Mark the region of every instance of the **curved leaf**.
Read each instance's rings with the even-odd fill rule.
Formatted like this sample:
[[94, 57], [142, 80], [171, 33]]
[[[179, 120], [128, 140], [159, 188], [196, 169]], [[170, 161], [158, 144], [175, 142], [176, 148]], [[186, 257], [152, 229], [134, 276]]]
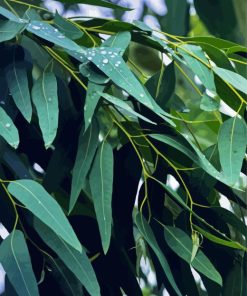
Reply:
[[16, 61], [16, 50], [13, 50], [13, 61], [6, 70], [6, 78], [10, 92], [14, 100], [16, 105], [26, 120], [29, 122], [31, 121], [32, 112], [32, 108], [30, 95], [27, 76], [27, 73], [25, 65], [25, 61]]
[[107, 253], [110, 243], [111, 236], [112, 218], [112, 197], [113, 175], [113, 153], [111, 145], [104, 141], [103, 141], [97, 151], [90, 174], [89, 178], [93, 201], [99, 228], [103, 247], [104, 253]]
[[220, 275], [208, 258], [204, 254], [201, 250], [198, 250], [192, 262], [191, 261], [193, 245], [191, 239], [185, 232], [178, 228], [164, 225], [162, 225], [165, 230], [165, 237], [166, 241], [169, 246], [175, 253], [189, 264], [190, 264], [198, 271], [203, 274], [210, 279], [215, 282], [222, 286], [222, 279]]
[[8, 191], [18, 200], [29, 210], [36, 216], [45, 224], [49, 227], [71, 246], [77, 250], [81, 252], [82, 249], [79, 241], [71, 226], [61, 208], [52, 196], [50, 196], [40, 184], [32, 180], [20, 180], [12, 182], [8, 185]]
[[57, 83], [56, 78], [54, 74], [43, 71], [42, 75], [38, 79], [33, 85], [32, 94], [32, 99], [36, 107], [39, 119], [39, 123], [43, 136], [46, 148], [49, 148], [53, 141], [55, 137], [57, 132], [58, 122], [58, 102], [57, 87]]
[[139, 213], [137, 213], [135, 217], [135, 221], [138, 228], [142, 235], [150, 246], [156, 255], [163, 269], [166, 276], [177, 295], [182, 295], [179, 290], [172, 274], [172, 272], [168, 263], [165, 257], [158, 244], [151, 228], [143, 216]]
[[79, 141], [76, 158], [75, 163], [72, 174], [72, 184], [70, 200], [69, 209], [70, 213], [73, 209], [75, 204], [81, 191], [85, 185], [86, 177], [89, 172], [98, 144], [99, 140], [98, 141], [99, 132], [98, 127], [95, 121], [93, 121], [88, 130], [84, 134], [84, 130], [82, 129], [79, 136]]
[[0, 136], [2, 136], [12, 147], [17, 148], [19, 144], [19, 136], [18, 131], [14, 124], [12, 120], [7, 114], [1, 106], [0, 108]]
[[100, 295], [100, 289], [97, 281], [96, 276], [89, 260], [83, 248], [81, 253], [70, 246], [48, 227], [38, 219], [36, 217], [34, 220], [34, 226], [36, 230], [45, 243], [57, 254], [64, 263], [74, 274], [82, 284], [92, 296], [96, 296]]
[[219, 131], [218, 140], [218, 146], [220, 161], [225, 178], [230, 182], [228, 183], [234, 184], [239, 178], [243, 160], [245, 153], [247, 142], [247, 128], [245, 122], [241, 119], [237, 117], [233, 117], [225, 121], [221, 126]]
[[0, 20], [0, 42], [7, 41], [12, 39], [21, 31], [25, 28], [25, 24], [13, 22], [11, 21], [6, 21]]
[[39, 293], [35, 277], [33, 271], [31, 262], [28, 250], [24, 236], [22, 232], [18, 230], [14, 230], [0, 245], [0, 261], [3, 266], [6, 273], [11, 283], [18, 295], [25, 296], [38, 296]]

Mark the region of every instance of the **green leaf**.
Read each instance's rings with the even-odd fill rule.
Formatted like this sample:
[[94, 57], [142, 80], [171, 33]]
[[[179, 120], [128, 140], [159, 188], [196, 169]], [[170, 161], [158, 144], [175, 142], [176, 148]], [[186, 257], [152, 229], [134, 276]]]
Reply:
[[[156, 134], [152, 134], [151, 137], [164, 143], [180, 151], [181, 152], [202, 168], [210, 175], [217, 179], [220, 179], [221, 175], [220, 174], [206, 158], [204, 154], [187, 138], [186, 139], [187, 143], [185, 142], [183, 138], [167, 136], [167, 135]], [[222, 179], [221, 180], [222, 182], [226, 182], [228, 184], [226, 180]]]
[[110, 79], [100, 70], [94, 67], [96, 66], [88, 61], [87, 61], [83, 63], [79, 66], [80, 73], [85, 77], [88, 78], [89, 81], [98, 84], [106, 84]]
[[73, 209], [75, 204], [81, 191], [85, 185], [86, 178], [90, 169], [99, 141], [98, 138], [99, 134], [99, 130], [96, 121], [93, 121], [89, 128], [88, 128], [86, 132], [82, 129], [79, 136], [79, 141], [76, 158], [72, 174], [72, 184], [70, 200], [69, 209], [70, 213]]
[[71, 246], [77, 250], [81, 252], [82, 248], [80, 243], [74, 232], [63, 211], [59, 205], [52, 196], [48, 194], [42, 186], [38, 183], [32, 180], [23, 179], [23, 180], [14, 181], [9, 184], [8, 187], [9, 192], [18, 200], [29, 210], [36, 216], [45, 224], [49, 227], [58, 235], [63, 239]]
[[7, 114], [1, 106], [0, 108], [0, 136], [2, 136], [12, 147], [17, 148], [19, 144], [19, 136], [18, 131], [14, 124], [12, 120]]
[[209, 240], [217, 244], [229, 247], [234, 249], [245, 250], [243, 251], [247, 252], [247, 248], [239, 243], [235, 241], [231, 240], [227, 241], [229, 240], [222, 239], [216, 236], [211, 233], [208, 232], [200, 227], [196, 225], [193, 226], [204, 236]]
[[127, 92], [140, 102], [160, 116], [169, 123], [174, 126], [174, 123], [166, 117], [173, 117], [173, 116], [161, 109], [153, 99], [142, 84], [139, 81], [130, 70], [121, 56], [118, 49], [112, 48], [102, 47], [100, 48], [88, 49], [85, 53], [87, 59], [91, 61], [103, 72], [118, 86]]
[[20, 18], [15, 15], [15, 14], [8, 10], [3, 7], [0, 7], [0, 15], [1, 15], [12, 21], [19, 23], [28, 23], [28, 21]]
[[173, 276], [169, 265], [165, 257], [158, 244], [151, 228], [143, 216], [139, 213], [137, 213], [135, 217], [135, 222], [140, 232], [154, 252], [159, 260], [160, 263], [163, 269], [166, 276], [177, 295], [182, 295], [178, 288]]
[[0, 42], [7, 41], [12, 39], [25, 28], [25, 24], [13, 22], [11, 21], [6, 21], [0, 20]]
[[247, 79], [246, 79], [242, 76], [236, 73], [229, 70], [217, 67], [213, 67], [213, 71], [222, 79], [226, 82], [230, 84], [235, 88], [241, 91], [246, 94], [247, 94]]
[[133, 115], [138, 117], [143, 120], [150, 123], [155, 124], [155, 123], [150, 120], [142, 115], [136, 112], [132, 109], [130, 105], [122, 100], [115, 97], [106, 93], [100, 93], [100, 95], [108, 101], [115, 105], [115, 106], [119, 107]]
[[91, 124], [95, 109], [97, 106], [98, 102], [100, 99], [100, 93], [104, 90], [105, 86], [106, 85], [100, 85], [89, 81], [87, 91], [84, 107], [84, 113], [85, 131], [87, 130], [89, 125]]
[[14, 230], [0, 245], [0, 261], [11, 283], [18, 295], [25, 296], [32, 296], [39, 295], [39, 293], [35, 277], [33, 271], [31, 262], [28, 250], [24, 236], [22, 232], [18, 230]]
[[73, 39], [78, 39], [83, 36], [83, 32], [76, 26], [73, 23], [66, 19], [61, 16], [56, 12], [55, 15], [54, 19], [54, 23], [60, 32], [70, 39], [75, 40]]
[[45, 22], [37, 21], [31, 21], [27, 27], [27, 30], [32, 33], [41, 38], [51, 42], [68, 50], [71, 50], [81, 52], [83, 51], [83, 49], [73, 41], [68, 38], [62, 33], [60, 31], [49, 24]]
[[225, 121], [221, 126], [219, 131], [218, 140], [218, 146], [220, 161], [224, 176], [228, 180], [230, 184], [234, 184], [239, 178], [246, 147], [247, 141], [247, 128], [245, 122], [241, 119], [237, 117], [233, 117]]
[[40, 77], [35, 82], [33, 86], [32, 93], [32, 99], [37, 110], [38, 115], [39, 119], [39, 123], [42, 133], [46, 149], [49, 148], [53, 141], [56, 135], [58, 126], [58, 104], [57, 87], [57, 83], [55, 75], [51, 72], [47, 72], [44, 70]]
[[176, 82], [174, 68], [174, 63], [172, 62], [163, 70], [160, 71], [154, 75], [147, 81], [146, 86], [152, 96], [156, 101], [161, 108], [164, 109], [167, 107], [168, 100], [170, 99], [174, 91]]
[[128, 11], [132, 10], [131, 8], [120, 6], [107, 1], [101, 0], [61, 0], [62, 3], [73, 4], [77, 4], [75, 3], [82, 4], [93, 5], [103, 7], [114, 9], [119, 9], [124, 11]]
[[201, 109], [205, 111], [210, 112], [215, 111], [219, 109], [219, 105], [220, 105], [218, 101], [214, 98], [210, 97], [206, 94], [204, 94], [201, 99], [200, 106]]
[[107, 253], [110, 243], [111, 236], [112, 218], [112, 204], [111, 206], [112, 198], [113, 176], [113, 153], [111, 145], [104, 141], [103, 141], [99, 148], [98, 148], [96, 156], [94, 160], [91, 172], [89, 178], [93, 201], [99, 228], [102, 242], [103, 249], [105, 254]]
[[128, 31], [122, 31], [124, 32], [119, 32], [116, 34], [111, 36], [110, 38], [106, 39], [102, 45], [106, 47], [116, 48], [120, 48], [122, 52], [126, 52], [125, 51], [129, 45], [129, 44], [131, 40], [131, 33]]
[[30, 95], [27, 76], [26, 65], [25, 61], [20, 61], [16, 60], [16, 50], [13, 50], [13, 59], [12, 64], [9, 65], [6, 70], [6, 78], [10, 92], [14, 100], [16, 105], [26, 120], [29, 122], [31, 121], [32, 113], [32, 108]]
[[178, 228], [164, 225], [162, 225], [165, 229], [165, 237], [166, 241], [169, 246], [175, 253], [189, 264], [191, 264], [196, 270], [215, 282], [222, 286], [222, 280], [221, 276], [210, 261], [204, 254], [200, 249], [195, 256], [194, 260], [191, 263], [192, 249], [192, 240], [185, 232]]
[[91, 295], [95, 296], [100, 295], [100, 289], [97, 281], [96, 276], [89, 260], [83, 248], [81, 253], [70, 246], [48, 227], [39, 220], [40, 219], [34, 218], [34, 226], [36, 230], [42, 239], [60, 258], [64, 263], [74, 274]]
[[166, 15], [164, 17], [160, 18], [160, 22], [163, 30], [171, 34], [178, 35], [186, 35], [189, 29], [189, 5], [187, 1], [185, 0], [166, 0], [167, 9], [168, 11]]
[[[190, 68], [199, 78], [204, 86], [208, 89], [212, 91], [215, 91], [214, 76], [212, 70], [210, 69], [205, 65], [206, 64], [209, 65], [209, 63], [202, 50], [199, 46], [191, 45], [181, 45], [178, 50], [183, 57], [187, 64]], [[200, 60], [202, 60], [205, 64], [204, 65]]]

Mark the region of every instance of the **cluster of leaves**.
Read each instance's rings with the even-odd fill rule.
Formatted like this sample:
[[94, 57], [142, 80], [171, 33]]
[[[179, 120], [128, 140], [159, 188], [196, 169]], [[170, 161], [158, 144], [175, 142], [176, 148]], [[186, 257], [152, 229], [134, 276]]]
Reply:
[[[148, 258], [157, 278], [157, 292], [165, 287], [171, 295], [200, 295], [190, 267], [198, 271], [209, 295], [244, 295], [246, 291], [243, 283], [246, 261], [246, 229], [244, 215], [247, 205], [244, 199], [245, 153], [247, 137], [247, 129], [243, 118], [246, 106], [247, 82], [245, 77], [247, 48], [236, 43], [213, 37], [179, 37], [166, 33], [153, 31], [141, 21], [130, 23], [117, 20], [77, 18], [66, 19], [43, 8], [17, 0], [5, 0], [0, 9], [0, 42], [1, 66], [0, 81], [1, 88], [0, 115], [0, 220], [11, 233], [0, 245], [0, 260], [6, 272], [6, 295], [45, 295], [54, 287], [60, 295], [121, 295], [123, 291], [128, 295], [143, 295], [136, 277], [146, 278], [140, 267], [141, 258]], [[155, 53], [159, 68], [148, 74], [140, 68], [133, 53], [133, 45], [136, 53]], [[222, 195], [232, 202], [234, 213], [221, 207], [219, 201]], [[120, 7], [102, 0], [82, 2], [113, 8]], [[222, 101], [235, 112], [232, 118], [222, 111]], [[176, 179], [178, 186], [176, 190], [171, 186], [171, 178]], [[171, 61], [166, 67], [163, 61], [164, 57]], [[100, 33], [110, 35], [105, 41]], [[195, 83], [195, 76], [200, 80], [200, 84]]]

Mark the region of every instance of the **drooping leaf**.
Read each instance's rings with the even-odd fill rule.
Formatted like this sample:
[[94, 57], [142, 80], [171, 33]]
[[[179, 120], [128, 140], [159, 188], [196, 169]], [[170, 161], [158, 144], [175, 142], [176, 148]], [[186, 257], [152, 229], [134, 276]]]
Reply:
[[69, 245], [54, 232], [37, 218], [34, 218], [34, 226], [36, 230], [45, 243], [55, 252], [69, 269], [70, 269], [91, 295], [96, 295], [94, 296], [100, 295], [100, 290], [94, 271], [88, 258], [83, 248], [81, 253], [73, 248]]
[[39, 293], [35, 277], [33, 271], [28, 249], [26, 243], [24, 236], [22, 232], [18, 230], [14, 230], [0, 245], [0, 261], [3, 266], [6, 273], [11, 283], [18, 295], [25, 296], [38, 296]]
[[196, 225], [195, 224], [195, 228], [205, 237], [209, 240], [217, 244], [229, 247], [235, 249], [237, 249], [247, 251], [247, 248], [239, 243], [235, 241], [231, 240], [227, 240], [220, 238], [209, 232]]
[[92, 195], [97, 219], [101, 237], [104, 253], [107, 253], [110, 244], [112, 223], [112, 204], [111, 206], [112, 198], [113, 174], [113, 153], [111, 145], [104, 141], [99, 147], [95, 158], [93, 164], [90, 174], [89, 178]]
[[24, 179], [12, 182], [8, 185], [8, 189], [11, 194], [18, 200], [25, 205], [28, 210], [29, 210], [36, 216], [45, 224], [49, 227], [72, 247], [81, 252], [82, 249], [79, 241], [71, 226], [61, 208], [52, 196], [48, 194], [42, 186], [38, 183], [32, 180], [27, 180]]
[[100, 93], [100, 95], [108, 101], [115, 105], [115, 106], [119, 107], [133, 115], [138, 117], [145, 121], [150, 123], [154, 124], [156, 124], [144, 116], [134, 111], [129, 104], [128, 104], [122, 100], [115, 97], [106, 93]]
[[94, 120], [85, 133], [83, 129], [81, 131], [79, 136], [79, 140], [76, 158], [75, 163], [72, 174], [72, 181], [71, 194], [70, 199], [69, 212], [71, 212], [74, 206], [81, 191], [85, 185], [85, 181], [91, 166], [98, 144], [99, 140], [98, 141], [99, 132], [98, 127], [96, 121]]
[[115, 4], [108, 1], [102, 0], [61, 0], [62, 3], [75, 4], [79, 3], [82, 4], [93, 5], [103, 7], [115, 9], [120, 9], [124, 11], [128, 11], [132, 9], [131, 8], [120, 6]]
[[20, 61], [16, 60], [16, 49], [14, 49], [13, 52], [13, 57], [12, 64], [9, 65], [6, 70], [6, 78], [10, 92], [14, 100], [16, 105], [26, 120], [29, 122], [31, 121], [32, 111], [31, 101], [28, 83], [27, 74], [25, 63], [25, 61]]
[[94, 114], [95, 109], [97, 106], [98, 102], [100, 98], [100, 93], [104, 90], [105, 86], [103, 85], [96, 84], [92, 82], [89, 82], [84, 106], [84, 115], [85, 131], [87, 130], [92, 121], [92, 118]]
[[152, 96], [163, 110], [166, 106], [174, 91], [176, 82], [174, 68], [174, 63], [170, 63], [169, 65], [165, 67], [165, 69], [160, 71], [153, 76], [147, 81], [146, 86]]
[[55, 137], [57, 132], [58, 122], [58, 102], [57, 87], [57, 83], [55, 75], [51, 72], [47, 72], [44, 70], [41, 75], [34, 84], [32, 90], [32, 99], [36, 107], [39, 119], [39, 123], [42, 133], [46, 149], [49, 148], [53, 141]]
[[0, 136], [2, 136], [12, 147], [17, 148], [19, 144], [19, 136], [18, 131], [14, 124], [12, 120], [7, 114], [1, 106], [0, 108]]
[[81, 52], [83, 51], [82, 48], [73, 41], [67, 37], [57, 29], [49, 24], [45, 22], [37, 21], [31, 21], [27, 27], [27, 30], [32, 33], [39, 37], [51, 42], [68, 50], [76, 51]]
[[83, 36], [83, 32], [76, 26], [68, 20], [60, 16], [56, 11], [54, 19], [54, 23], [57, 27], [60, 32], [64, 34], [67, 38], [72, 39], [72, 40], [77, 39]]
[[[210, 65], [202, 50], [199, 46], [191, 45], [184, 45], [180, 46], [179, 51], [185, 60], [187, 64], [191, 69], [199, 78], [203, 84], [206, 88], [212, 91], [215, 91], [215, 88], [213, 71], [206, 66], [206, 65]], [[203, 61], [204, 63], [200, 62]]]
[[232, 71], [225, 69], [217, 67], [213, 67], [213, 71], [222, 79], [232, 85], [232, 86], [246, 94], [247, 94], [247, 79], [246, 79], [242, 76]]
[[167, 243], [172, 250], [180, 257], [188, 263], [192, 265], [195, 269], [213, 281], [217, 283], [222, 286], [222, 279], [220, 275], [208, 258], [204, 254], [200, 249], [198, 251], [191, 263], [192, 251], [192, 240], [185, 232], [178, 228], [169, 226], [163, 225], [165, 232], [165, 238]]
[[177, 295], [182, 295], [178, 288], [176, 283], [172, 274], [172, 272], [166, 258], [165, 257], [158, 244], [151, 228], [143, 216], [139, 213], [137, 213], [135, 217], [135, 221], [138, 228], [140, 232], [154, 252], [159, 260], [160, 263], [163, 269], [166, 276]]
[[12, 39], [25, 28], [25, 24], [13, 22], [11, 21], [0, 20], [0, 42], [7, 41]]
[[245, 122], [241, 119], [237, 117], [233, 117], [225, 121], [221, 126], [219, 131], [218, 140], [218, 147], [220, 159], [221, 166], [225, 177], [230, 182], [228, 183], [234, 184], [239, 178], [243, 160], [245, 153], [247, 142], [247, 128]]

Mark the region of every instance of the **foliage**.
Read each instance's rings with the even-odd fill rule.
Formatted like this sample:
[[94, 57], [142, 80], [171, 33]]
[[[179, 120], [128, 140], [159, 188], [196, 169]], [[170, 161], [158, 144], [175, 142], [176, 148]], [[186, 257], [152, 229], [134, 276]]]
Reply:
[[[194, 1], [198, 14], [211, 34], [228, 38], [232, 41], [210, 36], [193, 36], [190, 30], [188, 1], [167, 1], [168, 15], [159, 19], [163, 31], [153, 30], [141, 21], [130, 23], [115, 19], [64, 18], [57, 13], [50, 13], [37, 1], [6, 0], [1, 2], [0, 11], [1, 96], [0, 107], [0, 219], [11, 234], [0, 244], [0, 260], [6, 272], [6, 295], [46, 295], [55, 288], [58, 295], [122, 295], [144, 295], [137, 278], [146, 279], [140, 262], [147, 259], [157, 278], [157, 285], [152, 288], [154, 294], [161, 295], [164, 288], [172, 295], [203, 295], [203, 291], [193, 277], [191, 266], [199, 273], [208, 295], [245, 295], [244, 278], [246, 274], [246, 226], [244, 222], [247, 206], [245, 199], [247, 127], [245, 121], [247, 85], [246, 74], [246, 48], [235, 41], [243, 42], [236, 34], [236, 27], [230, 32], [227, 26], [238, 20], [236, 16], [230, 22], [217, 20], [206, 12], [210, 1]], [[116, 16], [129, 9], [103, 0], [87, 1], [64, 1], [66, 5], [83, 3], [116, 9]], [[217, 1], [216, 12], [227, 2], [226, 15], [233, 6], [231, 1]], [[223, 196], [231, 202], [232, 211], [222, 208], [220, 201]], [[177, 13], [177, 22], [171, 17]]]

